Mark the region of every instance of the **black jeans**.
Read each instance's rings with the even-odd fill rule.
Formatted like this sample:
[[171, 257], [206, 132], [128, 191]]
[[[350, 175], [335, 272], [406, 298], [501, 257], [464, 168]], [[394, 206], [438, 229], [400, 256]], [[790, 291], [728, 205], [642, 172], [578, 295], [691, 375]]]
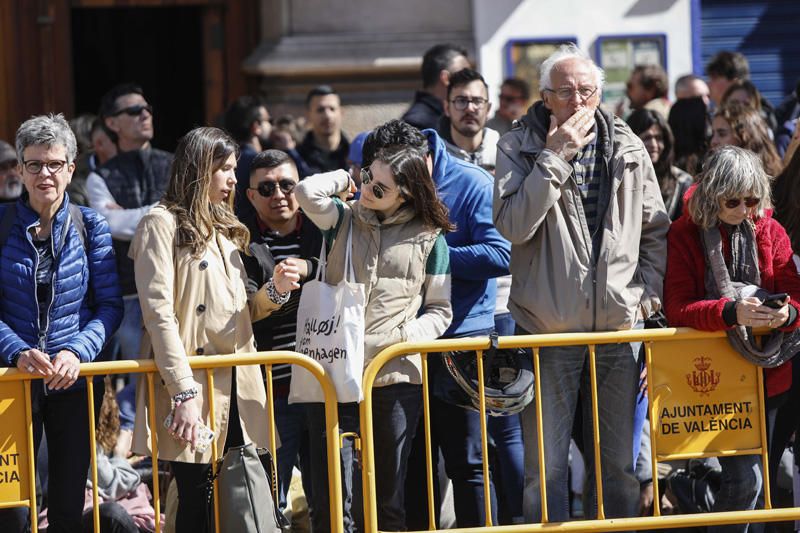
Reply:
[[[173, 461], [171, 465], [178, 492], [178, 507], [176, 515], [176, 533], [202, 533], [214, 531], [213, 506], [213, 497], [209, 499], [208, 483], [211, 471], [211, 464], [198, 464]], [[238, 411], [236, 381], [236, 370], [234, 366], [232, 373], [231, 399], [225, 447], [225, 452], [231, 447], [244, 445], [244, 440]]]
[[422, 414], [422, 386], [405, 383], [401, 383], [373, 389], [373, 431], [374, 435], [377, 509], [378, 528], [383, 531], [407, 531], [405, 505], [405, 488], [409, 457], [419, 421]]
[[[47, 436], [49, 458], [47, 468], [48, 533], [73, 533], [81, 530], [85, 488], [90, 460], [87, 394], [85, 389], [55, 394], [49, 391], [46, 395], [42, 380], [33, 380], [31, 386], [34, 449], [37, 456], [44, 432]], [[12, 533], [29, 531], [30, 526], [28, 508], [4, 510], [0, 515], [0, 531]]]
[[[310, 471], [313, 500], [313, 505], [310, 509], [312, 533], [323, 533], [331, 531], [330, 524], [330, 502], [328, 486], [327, 435], [324, 404], [320, 403], [305, 403], [309, 437]], [[358, 483], [360, 470], [356, 468], [352, 440], [347, 438], [340, 452], [342, 485], [343, 529], [344, 533], [351, 533], [356, 530], [354, 513], [361, 513], [358, 503], [354, 505], [353, 490], [354, 476]], [[339, 427], [340, 432], [359, 432], [359, 420], [358, 403], [347, 403], [338, 405]]]

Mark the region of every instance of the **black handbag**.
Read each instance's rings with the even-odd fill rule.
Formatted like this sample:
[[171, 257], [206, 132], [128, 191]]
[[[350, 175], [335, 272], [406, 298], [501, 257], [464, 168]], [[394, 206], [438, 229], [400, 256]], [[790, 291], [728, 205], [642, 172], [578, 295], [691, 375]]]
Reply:
[[220, 533], [281, 533], [290, 531], [290, 523], [277, 507], [273, 494], [277, 494], [277, 481], [272, 479], [272, 457], [267, 449], [257, 448], [250, 443], [245, 445], [229, 448], [224, 457], [218, 464], [215, 476], [217, 480], [219, 493]]

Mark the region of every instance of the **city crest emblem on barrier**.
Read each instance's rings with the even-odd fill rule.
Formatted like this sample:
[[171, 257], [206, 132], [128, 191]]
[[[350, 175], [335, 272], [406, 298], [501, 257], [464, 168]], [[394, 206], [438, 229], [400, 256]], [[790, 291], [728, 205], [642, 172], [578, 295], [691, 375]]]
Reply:
[[720, 381], [720, 372], [712, 369], [711, 366], [712, 359], [709, 357], [701, 356], [694, 359], [694, 365], [695, 369], [690, 374], [686, 374], [686, 379], [689, 386], [696, 392], [703, 396], [708, 396], [710, 392], [715, 390]]

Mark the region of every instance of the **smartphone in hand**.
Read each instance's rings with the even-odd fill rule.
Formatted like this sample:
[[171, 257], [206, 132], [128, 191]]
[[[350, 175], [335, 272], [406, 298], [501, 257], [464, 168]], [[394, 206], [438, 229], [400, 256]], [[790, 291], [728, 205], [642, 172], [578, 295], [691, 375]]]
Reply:
[[[203, 453], [207, 451], [214, 438], [214, 432], [201, 421], [198, 421], [198, 434], [197, 443], [195, 449], [198, 452]], [[171, 429], [173, 418], [173, 412], [170, 412], [164, 420], [164, 427], [169, 430]]]
[[762, 303], [762, 305], [775, 309], [780, 309], [788, 302], [789, 296], [787, 293], [779, 293], [775, 294], [768, 294]]

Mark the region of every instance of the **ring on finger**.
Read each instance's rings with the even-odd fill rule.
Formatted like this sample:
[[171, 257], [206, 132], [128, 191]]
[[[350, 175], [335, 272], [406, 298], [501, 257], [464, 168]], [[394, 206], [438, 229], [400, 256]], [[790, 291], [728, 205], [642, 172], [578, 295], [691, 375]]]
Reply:
[[26, 369], [29, 373], [33, 373], [35, 369], [36, 368], [32, 367], [34, 366], [29, 364]]

